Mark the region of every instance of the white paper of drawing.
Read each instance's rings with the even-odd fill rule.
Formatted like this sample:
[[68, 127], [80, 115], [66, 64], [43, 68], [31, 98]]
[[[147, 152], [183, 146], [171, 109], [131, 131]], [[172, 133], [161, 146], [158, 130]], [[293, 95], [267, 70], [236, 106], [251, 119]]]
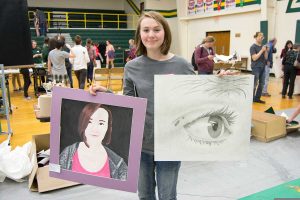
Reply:
[[211, 161], [234, 160], [245, 160], [248, 153], [250, 140], [253, 89], [253, 84], [254, 80], [252, 75], [230, 76], [219, 77], [211, 75], [157, 75], [155, 78], [155, 126], [154, 130], [155, 138], [154, 156], [156, 161]]
[[219, 62], [220, 61], [225, 62], [229, 62], [229, 60], [233, 58], [234, 54], [228, 56], [222, 55], [220, 55], [216, 54], [214, 58], [214, 62]]

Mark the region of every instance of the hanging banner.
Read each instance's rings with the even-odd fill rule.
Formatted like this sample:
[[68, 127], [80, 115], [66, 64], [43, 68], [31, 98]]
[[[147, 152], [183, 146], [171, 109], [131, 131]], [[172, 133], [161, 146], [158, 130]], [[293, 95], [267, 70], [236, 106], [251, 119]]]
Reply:
[[240, 0], [240, 7], [243, 7], [244, 5], [244, 0]]
[[235, 0], [225, 0], [225, 9], [231, 9], [236, 7], [236, 3]]
[[206, 0], [205, 3], [205, 12], [209, 12], [214, 11], [214, 0]]
[[196, 10], [196, 14], [203, 13], [204, 13], [204, 0], [197, 0], [196, 4], [195, 5]]
[[188, 15], [192, 15], [195, 14], [195, 0], [189, 0], [188, 5]]
[[217, 9], [219, 12], [222, 8], [222, 0], [215, 0], [215, 4], [217, 5]]

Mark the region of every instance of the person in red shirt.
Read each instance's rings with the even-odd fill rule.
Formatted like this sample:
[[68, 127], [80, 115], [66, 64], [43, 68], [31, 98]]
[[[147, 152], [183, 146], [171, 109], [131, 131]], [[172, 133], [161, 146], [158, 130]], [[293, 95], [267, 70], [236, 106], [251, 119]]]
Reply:
[[195, 61], [197, 65], [198, 69], [198, 74], [200, 75], [207, 74], [213, 74], [213, 71], [214, 63], [213, 59], [215, 55], [213, 48], [215, 42], [215, 38], [212, 36], [207, 36], [203, 41], [201, 45], [196, 48], [195, 53]]

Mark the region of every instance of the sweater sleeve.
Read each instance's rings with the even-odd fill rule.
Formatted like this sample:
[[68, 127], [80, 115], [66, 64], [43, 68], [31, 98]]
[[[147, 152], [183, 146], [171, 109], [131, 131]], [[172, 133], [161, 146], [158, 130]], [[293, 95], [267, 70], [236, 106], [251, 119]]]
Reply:
[[195, 53], [195, 59], [197, 66], [201, 65], [202, 64], [206, 61], [208, 60], [208, 59], [207, 55], [206, 57], [203, 57], [202, 52], [203, 52], [202, 48], [204, 47], [198, 47], [200, 48], [196, 48]]
[[129, 69], [128, 71], [129, 66], [125, 66], [124, 74], [123, 87], [123, 95], [131, 96], [135, 96], [134, 84], [132, 80], [130, 79], [129, 74]]

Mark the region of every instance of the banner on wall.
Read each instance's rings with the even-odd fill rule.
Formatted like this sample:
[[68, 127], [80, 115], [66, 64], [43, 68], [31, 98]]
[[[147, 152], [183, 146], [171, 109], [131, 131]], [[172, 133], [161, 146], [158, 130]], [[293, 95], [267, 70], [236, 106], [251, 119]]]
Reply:
[[220, 11], [222, 7], [222, 0], [215, 0], [215, 4], [217, 5], [217, 10]]
[[188, 15], [192, 15], [195, 14], [195, 0], [189, 0], [188, 3]]
[[196, 4], [195, 5], [196, 10], [196, 14], [203, 13], [204, 13], [204, 0], [197, 0]]
[[209, 12], [214, 11], [214, 0], [205, 0], [205, 12]]
[[225, 9], [231, 9], [236, 7], [236, 1], [234, 0], [226, 0], [225, 3]]

